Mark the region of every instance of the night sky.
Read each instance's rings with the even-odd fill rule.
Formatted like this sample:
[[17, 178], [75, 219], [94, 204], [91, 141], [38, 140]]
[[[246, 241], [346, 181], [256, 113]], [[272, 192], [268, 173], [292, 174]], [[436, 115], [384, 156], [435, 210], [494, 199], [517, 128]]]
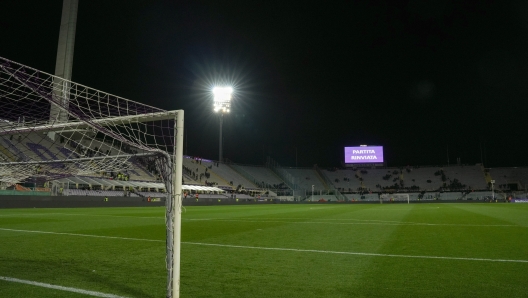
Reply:
[[[452, 165], [458, 156], [465, 165], [483, 162], [488, 167], [528, 165], [528, 1], [449, 1], [443, 0], [367, 1], [125, 1], [80, 0], [79, 6], [72, 80], [97, 89], [168, 110], [185, 109], [186, 154], [218, 160], [218, 119], [212, 110], [212, 87], [216, 84], [231, 84], [235, 89], [232, 111], [224, 121], [224, 156], [237, 163], [262, 165], [268, 155], [285, 166], [296, 166], [305, 167], [317, 165], [324, 167], [340, 166], [343, 156], [343, 147], [364, 144], [385, 146], [385, 161], [390, 166], [447, 164], [448, 153]], [[54, 72], [62, 5], [62, 0], [1, 0], [0, 5], [0, 56], [50, 73]]]

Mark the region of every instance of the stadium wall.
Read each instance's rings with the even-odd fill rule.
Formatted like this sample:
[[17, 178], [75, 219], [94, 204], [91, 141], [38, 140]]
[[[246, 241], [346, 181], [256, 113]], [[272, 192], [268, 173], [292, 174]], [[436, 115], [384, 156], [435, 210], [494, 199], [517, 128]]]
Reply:
[[165, 206], [165, 203], [163, 199], [157, 202], [147, 202], [146, 198], [136, 197], [109, 197], [107, 202], [103, 197], [85, 196], [21, 196], [0, 196], [0, 208], [65, 208], [88, 207], [130, 207]]
[[[18, 196], [0, 196], [0, 208], [79, 208], [102, 207], [165, 207], [165, 198], [153, 199], [149, 202], [146, 198], [136, 197], [109, 197], [107, 202], [103, 197], [85, 196]], [[197, 201], [193, 198], [189, 198], [183, 199], [183, 206], [200, 206], [223, 205], [245, 205], [278, 204], [312, 204], [316, 205], [327, 204], [380, 204], [379, 200], [366, 200], [342, 202], [332, 201], [328, 202], [292, 201], [287, 201], [276, 199], [237, 199], [225, 198], [201, 198]], [[427, 200], [415, 201], [411, 200], [411, 204], [436, 203], [484, 203], [484, 200], [458, 200], [442, 199], [440, 200]], [[390, 202], [384, 201], [383, 204], [408, 203], [405, 201], [400, 201]], [[505, 202], [505, 199], [498, 199], [497, 202]]]
[[[156, 206], [165, 207], [165, 198], [152, 198], [150, 202], [146, 198], [136, 197], [109, 197], [107, 202], [104, 197], [96, 196], [26, 196], [15, 195], [17, 196], [0, 196], [0, 208], [76, 208], [99, 207], [154, 207]], [[240, 200], [225, 198], [202, 198], [197, 201], [193, 198], [183, 199], [183, 205], [188, 206], [213, 205], [267, 204], [273, 204], [278, 202], [278, 200], [273, 200], [239, 199]]]

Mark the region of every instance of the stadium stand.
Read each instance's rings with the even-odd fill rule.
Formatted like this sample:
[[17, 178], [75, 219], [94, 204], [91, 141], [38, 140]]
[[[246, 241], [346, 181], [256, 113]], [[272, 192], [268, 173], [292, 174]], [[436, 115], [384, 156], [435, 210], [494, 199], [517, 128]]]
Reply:
[[443, 183], [441, 175], [434, 175], [441, 169], [438, 167], [414, 167], [404, 169], [402, 174], [405, 186], [409, 187], [414, 186], [418, 186], [419, 190], [432, 191], [436, 190], [442, 187]]
[[474, 165], [472, 166], [466, 165], [462, 166], [458, 166], [444, 167], [443, 170], [447, 177], [452, 180], [457, 179], [462, 185], [466, 186], [462, 188], [466, 188], [477, 190], [482, 190], [487, 189], [487, 185], [483, 169], [480, 165]]
[[510, 190], [515, 190], [526, 189], [528, 186], [528, 168], [490, 168], [489, 171], [491, 178], [495, 180], [495, 189]]
[[348, 169], [343, 170], [339, 169], [335, 169], [333, 170], [322, 170], [323, 173], [334, 186], [339, 190], [346, 193], [354, 192], [358, 191], [358, 189], [362, 187], [362, 182], [355, 176], [357, 175], [356, 170]]
[[[457, 200], [479, 200], [489, 197], [489, 193], [481, 192], [489, 189], [489, 181], [495, 180], [495, 191], [527, 190], [528, 184], [528, 168], [494, 168], [484, 170], [481, 165], [463, 166], [384, 168], [367, 168], [322, 170], [310, 168], [277, 168], [219, 163], [214, 161], [186, 156], [184, 160], [184, 185], [218, 186], [228, 191], [223, 197], [232, 197], [236, 190], [250, 189], [255, 190], [274, 190], [295, 189], [296, 195], [311, 200], [311, 190], [314, 185], [316, 199], [333, 200], [340, 200], [339, 195], [332, 192], [335, 187], [339, 192], [346, 193], [346, 198], [352, 200], [379, 200], [378, 192], [387, 191], [411, 192], [410, 200], [418, 199], [419, 193], [425, 191], [429, 192], [424, 199]], [[85, 176], [67, 177], [54, 181], [56, 191], [59, 184], [64, 190], [63, 195], [86, 195], [121, 196], [127, 191], [129, 196], [155, 196], [164, 191], [164, 187], [156, 173], [149, 169], [147, 162], [138, 157], [131, 160], [132, 168], [123, 173], [123, 179], [118, 179], [118, 173], [90, 173]], [[69, 142], [65, 148], [55, 146], [47, 139], [30, 133], [25, 135], [1, 136], [0, 141], [0, 159], [5, 161], [37, 159], [43, 161], [95, 156], [118, 149], [124, 151], [120, 144], [108, 144], [94, 138], [85, 137], [77, 142]], [[250, 194], [238, 192], [237, 197], [256, 197], [256, 191]], [[210, 195], [203, 191], [202, 195]]]
[[276, 189], [287, 188], [284, 182], [272, 171], [268, 168], [261, 166], [232, 165], [231, 167], [243, 175], [245, 174], [249, 176], [248, 178], [256, 185], [261, 188]]
[[397, 184], [399, 187], [400, 183], [401, 171], [398, 169], [366, 169], [359, 172], [363, 180], [363, 187], [371, 191], [380, 191], [385, 188], [395, 188], [391, 186]]
[[317, 173], [314, 169], [290, 168], [285, 168], [286, 172], [287, 172], [296, 178], [295, 183], [298, 189], [302, 189], [311, 191], [313, 184], [316, 191], [323, 191], [321, 190], [327, 191], [328, 187], [324, 185], [323, 179]]
[[377, 194], [361, 194], [357, 193], [359, 194], [347, 194], [345, 195], [349, 200], [360, 201], [358, 202], [365, 201], [379, 201], [379, 195]]
[[211, 166], [209, 170], [225, 180], [228, 181], [228, 185], [234, 186], [235, 188], [239, 185], [247, 189], [254, 189], [258, 188], [254, 183], [245, 178], [230, 167], [230, 165], [219, 163], [215, 166], [211, 161], [210, 164]]
[[[35, 135], [37, 133], [31, 133], [24, 135], [19, 135], [11, 139], [3, 138], [3, 150], [7, 156], [15, 157], [19, 160], [28, 160], [29, 158], [37, 160], [47, 161], [51, 159], [71, 159], [81, 157], [79, 156], [88, 157], [93, 156], [93, 154], [97, 154], [95, 148], [99, 150], [113, 150], [110, 146], [94, 139], [87, 141], [86, 140], [80, 143], [68, 143], [70, 149], [53, 146], [53, 143], [49, 141], [45, 138], [41, 138]], [[127, 171], [128, 178], [135, 180], [156, 180], [155, 176], [141, 166], [137, 160], [133, 159], [132, 161], [134, 168]], [[90, 146], [82, 145], [90, 141]], [[59, 163], [57, 166], [61, 166]]]
[[188, 156], [184, 156], [183, 160], [184, 172], [188, 174], [194, 181], [194, 183], [201, 185], [214, 185], [221, 186], [230, 187], [228, 180], [221, 177], [212, 171], [211, 170], [213, 167], [213, 163], [207, 160], [201, 159], [196, 159]]

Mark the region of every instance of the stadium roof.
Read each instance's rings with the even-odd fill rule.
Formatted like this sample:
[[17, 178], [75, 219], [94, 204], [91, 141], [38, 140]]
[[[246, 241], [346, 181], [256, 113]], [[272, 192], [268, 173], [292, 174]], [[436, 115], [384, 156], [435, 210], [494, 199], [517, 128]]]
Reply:
[[191, 185], [182, 185], [182, 189], [185, 190], [193, 190], [210, 191], [225, 192], [225, 190], [220, 188], [207, 186]]
[[[146, 188], [152, 188], [165, 189], [165, 184], [157, 182], [137, 181], [128, 181], [107, 179], [90, 177], [85, 177], [73, 176], [71, 177], [58, 179], [54, 182], [63, 183], [85, 184], [90, 185], [115, 186], [124, 186]], [[182, 189], [185, 190], [213, 191], [218, 192], [223, 192], [226, 190], [216, 187], [193, 185], [182, 185]]]

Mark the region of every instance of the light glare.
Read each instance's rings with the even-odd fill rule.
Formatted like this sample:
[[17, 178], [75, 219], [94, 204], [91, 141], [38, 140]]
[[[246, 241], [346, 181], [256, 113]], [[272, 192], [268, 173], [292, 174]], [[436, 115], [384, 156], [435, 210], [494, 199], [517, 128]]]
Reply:
[[228, 113], [230, 110], [230, 105], [231, 95], [233, 91], [233, 87], [213, 87], [212, 91], [214, 95], [214, 111], [216, 112], [220, 111], [223, 113]]

